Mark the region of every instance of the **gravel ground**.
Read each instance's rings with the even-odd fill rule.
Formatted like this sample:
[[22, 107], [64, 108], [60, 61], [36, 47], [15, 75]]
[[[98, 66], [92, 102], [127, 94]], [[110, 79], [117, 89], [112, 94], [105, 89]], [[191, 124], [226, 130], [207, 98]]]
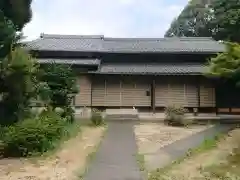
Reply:
[[165, 146], [173, 143], [178, 140], [185, 138], [194, 134], [198, 132], [200, 132], [208, 128], [210, 126], [204, 126], [196, 125], [188, 127], [174, 127], [165, 125], [161, 123], [142, 123], [138, 125], [135, 125], [135, 133], [138, 147], [140, 155], [141, 154], [152, 154], [156, 153], [159, 149]]

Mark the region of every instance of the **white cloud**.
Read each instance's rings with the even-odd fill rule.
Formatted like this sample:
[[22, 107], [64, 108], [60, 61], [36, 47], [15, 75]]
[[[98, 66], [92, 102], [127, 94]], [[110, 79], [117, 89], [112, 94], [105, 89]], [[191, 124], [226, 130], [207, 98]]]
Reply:
[[90, 0], [86, 1], [82, 0], [50, 0], [52, 1], [43, 0], [39, 1], [35, 0], [32, 5], [33, 13], [33, 20], [25, 27], [24, 32], [29, 39], [33, 39], [39, 36], [40, 33], [69, 34], [101, 34], [106, 36], [121, 37], [151, 37], [149, 36], [161, 37], [167, 29], [173, 18], [178, 15], [185, 4], [170, 4], [163, 0], [148, 0], [150, 1], [142, 0]]

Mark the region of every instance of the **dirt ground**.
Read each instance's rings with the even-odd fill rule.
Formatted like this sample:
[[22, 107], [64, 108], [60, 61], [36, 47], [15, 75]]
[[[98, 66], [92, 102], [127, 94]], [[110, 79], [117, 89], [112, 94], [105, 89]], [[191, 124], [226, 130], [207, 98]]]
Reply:
[[[240, 131], [240, 129], [238, 129], [231, 131], [228, 135], [228, 136], [221, 140], [217, 145], [217, 147], [209, 151], [204, 152], [196, 155], [192, 157], [186, 159], [182, 162], [179, 164], [173, 165], [171, 168], [161, 179], [171, 179], [188, 180], [192, 179], [197, 180], [201, 180], [206, 179], [205, 175], [207, 175], [206, 171], [204, 170], [210, 167], [217, 167], [220, 165], [227, 163], [227, 157], [231, 154], [232, 154], [234, 148], [236, 148], [239, 143]], [[222, 178], [210, 177], [210, 179], [216, 180]], [[219, 169], [222, 171], [226, 171], [226, 169]], [[238, 180], [240, 178], [239, 177], [237, 178], [232, 178]]]
[[203, 126], [197, 125], [186, 127], [173, 127], [158, 123], [143, 123], [135, 126], [135, 134], [140, 155], [141, 154], [145, 154], [154, 153], [161, 148], [172, 143], [176, 141], [187, 137], [191, 135], [204, 130], [211, 126]]
[[74, 138], [70, 140], [65, 142], [60, 150], [49, 157], [44, 159], [35, 159], [33, 162], [33, 159], [29, 160], [30, 159], [4, 159], [0, 160], [0, 179], [7, 180], [72, 180], [77, 179], [79, 172], [84, 171], [88, 155], [95, 150], [96, 145], [100, 142], [104, 131], [103, 127], [96, 128], [90, 127], [83, 127], [82, 131], [79, 135]]

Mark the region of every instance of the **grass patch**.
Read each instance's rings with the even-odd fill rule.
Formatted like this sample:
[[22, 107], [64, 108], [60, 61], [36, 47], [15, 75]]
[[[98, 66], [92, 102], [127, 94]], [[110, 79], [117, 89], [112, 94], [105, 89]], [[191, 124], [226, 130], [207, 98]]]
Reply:
[[107, 127], [107, 124], [105, 120], [102, 124], [98, 125], [94, 125], [96, 124], [92, 123], [91, 119], [78, 119], [80, 120], [76, 120], [79, 121], [81, 125], [92, 127], [99, 127], [104, 126], [102, 127]]
[[205, 139], [203, 143], [199, 146], [197, 148], [189, 149], [185, 156], [174, 161], [169, 165], [164, 167], [165, 168], [159, 168], [154, 171], [152, 171], [149, 175], [149, 180], [165, 180], [169, 171], [171, 171], [174, 167], [175, 166], [190, 158], [191, 158], [196, 155], [215, 148], [217, 145], [218, 141], [224, 137], [222, 134], [218, 134], [220, 135], [216, 135], [214, 138], [210, 139]]
[[218, 141], [224, 137], [224, 135], [223, 134], [219, 134], [214, 137], [215, 138], [209, 139], [205, 139], [203, 143], [198, 147], [197, 148], [189, 149], [188, 153], [185, 155], [188, 157], [202, 152], [210, 150], [216, 147], [218, 142], [220, 142]]
[[240, 170], [239, 172], [240, 166], [240, 147], [236, 148], [235, 148], [232, 153], [228, 156], [225, 162], [219, 164], [215, 164], [204, 168], [202, 171], [203, 173], [212, 178], [224, 179], [231, 180], [239, 180], [240, 178]]
[[138, 154], [140, 153], [136, 154], [136, 158], [140, 171], [143, 171], [141, 172], [146, 171], [145, 166], [145, 162], [144, 155], [142, 154]]

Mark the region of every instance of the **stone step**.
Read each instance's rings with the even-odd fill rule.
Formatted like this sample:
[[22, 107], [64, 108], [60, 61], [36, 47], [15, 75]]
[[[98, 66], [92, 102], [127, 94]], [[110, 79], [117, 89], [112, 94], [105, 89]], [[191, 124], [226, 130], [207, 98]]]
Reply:
[[106, 109], [105, 116], [106, 120], [111, 121], [118, 121], [116, 120], [125, 121], [129, 121], [134, 120], [132, 121], [139, 120], [139, 114], [137, 109], [135, 109], [131, 108], [133, 109]]
[[124, 114], [126, 115], [121, 114], [117, 114], [111, 115], [112, 114], [107, 114], [105, 118], [107, 121], [118, 121], [116, 120], [123, 121], [135, 121], [139, 120], [139, 118], [137, 114], [136, 115], [132, 114]]
[[138, 114], [138, 110], [136, 109], [106, 109], [106, 114], [109, 115], [126, 115], [130, 114], [133, 115], [137, 115]]

